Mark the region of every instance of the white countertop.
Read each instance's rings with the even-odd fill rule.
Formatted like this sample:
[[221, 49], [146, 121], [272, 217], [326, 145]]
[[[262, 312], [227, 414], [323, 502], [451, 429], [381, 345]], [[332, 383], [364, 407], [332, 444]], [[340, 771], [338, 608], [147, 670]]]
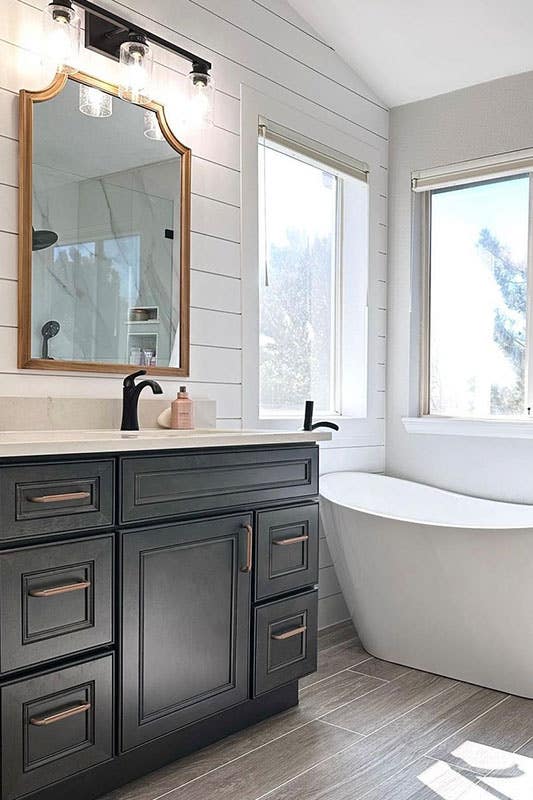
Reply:
[[0, 431], [0, 458], [7, 457], [66, 454], [113, 453], [128, 451], [151, 451], [213, 447], [305, 443], [331, 440], [331, 432], [322, 430], [309, 432], [299, 431], [288, 431], [201, 429], [189, 431], [181, 431], [161, 429], [147, 429], [140, 431], [125, 432], [109, 430]]

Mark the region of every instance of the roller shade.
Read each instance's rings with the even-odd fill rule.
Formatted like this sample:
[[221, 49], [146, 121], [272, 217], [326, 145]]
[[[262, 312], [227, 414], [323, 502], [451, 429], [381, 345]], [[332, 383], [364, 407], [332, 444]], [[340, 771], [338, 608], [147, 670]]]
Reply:
[[526, 174], [533, 172], [533, 148], [499, 155], [421, 171], [413, 172], [411, 180], [413, 192], [421, 192], [468, 184], [473, 182]]
[[314, 162], [319, 161], [321, 165], [329, 167], [333, 170], [368, 183], [369, 167], [366, 163], [350, 157], [297, 132], [260, 117], [258, 130], [259, 136], [265, 139], [265, 141], [282, 147], [289, 148], [303, 157]]

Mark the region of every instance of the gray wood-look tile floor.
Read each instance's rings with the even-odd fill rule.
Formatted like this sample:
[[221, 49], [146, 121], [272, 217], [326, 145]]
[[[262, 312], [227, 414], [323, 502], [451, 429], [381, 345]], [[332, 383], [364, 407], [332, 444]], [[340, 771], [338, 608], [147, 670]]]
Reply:
[[279, 800], [517, 800], [533, 800], [533, 701], [519, 698], [374, 659], [364, 651], [350, 622], [320, 632], [318, 672], [301, 681], [299, 706], [223, 740], [107, 795], [105, 800]]

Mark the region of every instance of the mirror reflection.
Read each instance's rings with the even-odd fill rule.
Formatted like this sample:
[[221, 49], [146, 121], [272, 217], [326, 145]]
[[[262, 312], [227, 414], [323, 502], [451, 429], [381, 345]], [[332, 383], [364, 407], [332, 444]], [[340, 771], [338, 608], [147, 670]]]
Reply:
[[155, 112], [69, 79], [61, 92], [47, 101], [33, 103], [31, 358], [108, 365], [139, 365], [157, 368], [180, 367], [180, 338], [185, 334], [180, 323], [185, 254], [182, 250], [182, 183], [184, 179], [183, 155], [165, 140]]

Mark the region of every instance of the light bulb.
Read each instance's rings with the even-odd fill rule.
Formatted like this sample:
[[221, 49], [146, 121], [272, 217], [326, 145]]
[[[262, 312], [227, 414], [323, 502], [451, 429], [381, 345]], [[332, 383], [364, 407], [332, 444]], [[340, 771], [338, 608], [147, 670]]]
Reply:
[[43, 14], [43, 22], [44, 60], [55, 65], [56, 71], [68, 74], [73, 74], [78, 70], [80, 54], [80, 42], [81, 20], [78, 11], [74, 8], [69, 0], [62, 2], [50, 3]]
[[99, 118], [111, 117], [112, 113], [112, 96], [99, 90], [97, 88], [80, 84], [79, 93], [79, 108], [80, 112], [88, 116]]
[[214, 106], [214, 82], [211, 75], [204, 71], [200, 71], [197, 66], [189, 75], [190, 81], [188, 91], [188, 104], [186, 112], [186, 122], [188, 126], [194, 129], [204, 129], [209, 127], [213, 124]]
[[160, 141], [164, 141], [164, 136], [160, 127], [156, 113], [148, 109], [146, 109], [144, 113], [144, 136], [152, 140]]
[[121, 44], [120, 49], [121, 80], [119, 88], [120, 97], [131, 102], [138, 103], [145, 102], [150, 99], [150, 83], [152, 74], [153, 62], [152, 50], [146, 41], [145, 37], [140, 34], [130, 33], [127, 41]]

